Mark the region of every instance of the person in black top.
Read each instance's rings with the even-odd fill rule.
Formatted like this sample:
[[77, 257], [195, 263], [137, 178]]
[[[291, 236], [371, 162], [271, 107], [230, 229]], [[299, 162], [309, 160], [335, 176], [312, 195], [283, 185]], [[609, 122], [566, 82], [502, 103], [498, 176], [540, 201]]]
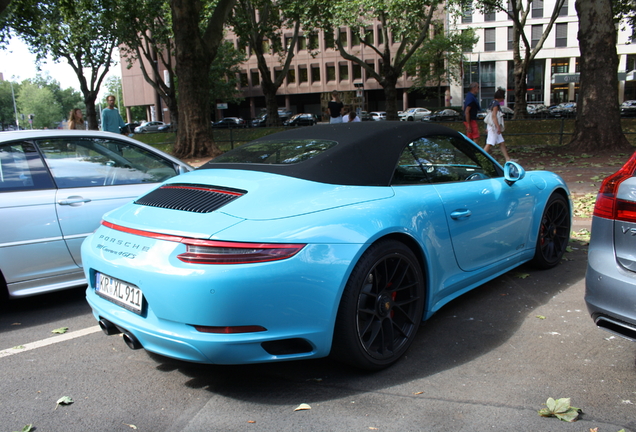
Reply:
[[343, 123], [343, 117], [342, 117], [344, 106], [340, 100], [338, 92], [334, 90], [332, 93], [332, 100], [328, 104], [328, 111], [330, 118], [330, 124], [339, 123]]

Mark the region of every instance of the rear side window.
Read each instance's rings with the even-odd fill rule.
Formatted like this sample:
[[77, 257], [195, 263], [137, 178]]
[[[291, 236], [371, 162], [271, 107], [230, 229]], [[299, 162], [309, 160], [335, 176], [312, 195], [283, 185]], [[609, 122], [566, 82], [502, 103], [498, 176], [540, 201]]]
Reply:
[[172, 163], [144, 149], [125, 142], [116, 140], [84, 138], [60, 138], [36, 141], [59, 188], [69, 188], [119, 185], [161, 182], [177, 174], [175, 167]]
[[278, 141], [272, 140], [270, 141], [261, 141], [251, 144], [244, 145], [220, 156], [211, 161], [211, 163], [237, 163], [260, 164], [293, 164], [302, 162], [312, 158], [335, 146], [338, 142], [326, 140], [292, 140]]
[[446, 136], [432, 136], [418, 139], [406, 146], [399, 159], [392, 181], [392, 185], [421, 184], [455, 182], [470, 180], [477, 180], [503, 176], [502, 170], [478, 148], [471, 143], [461, 138]]
[[46, 169], [37, 150], [33, 144], [28, 142], [18, 142], [0, 145], [0, 192], [7, 192], [50, 189], [54, 188], [54, 185], [47, 170]]

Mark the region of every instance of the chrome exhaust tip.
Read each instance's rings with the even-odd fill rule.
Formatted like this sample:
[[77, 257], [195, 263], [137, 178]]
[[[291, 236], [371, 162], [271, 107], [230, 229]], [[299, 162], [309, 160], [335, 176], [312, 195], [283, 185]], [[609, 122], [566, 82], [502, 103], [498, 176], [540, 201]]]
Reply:
[[123, 339], [125, 343], [130, 349], [135, 350], [143, 348], [141, 344], [138, 340], [132, 333], [128, 332], [124, 332], [123, 335]]
[[111, 322], [103, 318], [98, 321], [99, 326], [103, 332], [107, 335], [113, 335], [121, 333], [121, 330]]

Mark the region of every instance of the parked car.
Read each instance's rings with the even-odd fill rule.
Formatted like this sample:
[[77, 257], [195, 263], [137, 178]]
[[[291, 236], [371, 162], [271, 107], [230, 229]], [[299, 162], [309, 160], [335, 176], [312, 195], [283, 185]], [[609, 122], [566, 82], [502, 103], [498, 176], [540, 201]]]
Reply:
[[103, 214], [149, 191], [168, 178], [192, 170], [190, 166], [154, 148], [122, 135], [96, 131], [36, 130], [7, 132], [0, 135], [0, 218], [3, 222], [0, 226], [0, 297], [24, 297], [87, 284], [81, 266], [80, 246], [85, 237], [96, 229], [100, 222]]
[[318, 121], [317, 116], [313, 114], [309, 113], [300, 113], [302, 114], [297, 114], [293, 116], [288, 120], [284, 122], [284, 126], [311, 126], [315, 125]]
[[253, 127], [264, 127], [266, 126], [267, 114], [265, 114], [252, 120], [251, 125]]
[[246, 127], [246, 121], [239, 117], [226, 117], [212, 124], [212, 128], [242, 128]]
[[628, 100], [626, 101], [625, 101], [621, 104], [620, 109], [621, 116], [626, 117], [631, 117], [636, 116], [636, 100]]
[[576, 103], [571, 102], [569, 103], [563, 103], [553, 106], [549, 107], [549, 116], [555, 118], [570, 118], [576, 116]]
[[502, 113], [505, 120], [509, 120], [513, 118], [514, 116], [514, 112], [510, 107], [506, 106], [500, 106], [500, 110]]
[[530, 104], [528, 105], [527, 106], [527, 111], [530, 117], [540, 118], [544, 118], [548, 116], [549, 115], [549, 111], [547, 107], [543, 104]]
[[592, 220], [592, 230], [588, 253], [585, 299], [589, 313], [598, 327], [633, 341], [636, 341], [636, 276], [636, 257], [634, 253], [636, 242], [636, 157], [635, 152], [622, 168], [602, 182], [595, 204]]
[[132, 123], [127, 123], [123, 126], [125, 127], [120, 128], [121, 133], [125, 134], [129, 134], [134, 132], [135, 128], [139, 127], [142, 124], [138, 122], [130, 122]]
[[361, 111], [359, 116], [362, 122], [363, 121], [371, 121], [372, 119], [370, 113], [369, 113], [366, 111]]
[[87, 300], [106, 334], [123, 333], [128, 345], [173, 358], [200, 363], [237, 364], [317, 358], [330, 355], [364, 369], [381, 369], [399, 360], [414, 339], [420, 323], [457, 296], [530, 260], [543, 269], [559, 264], [569, 240], [571, 211], [567, 186], [557, 174], [541, 171], [526, 173], [520, 165], [510, 161], [503, 167], [482, 149], [451, 128], [419, 122], [360, 122], [292, 129], [263, 137], [223, 154], [194, 171], [174, 178], [136, 201], [106, 215], [101, 227], [84, 242], [82, 252], [88, 281]]
[[140, 125], [135, 128], [134, 129], [134, 133], [140, 133], [157, 132], [159, 128], [160, 127], [165, 125], [165, 123], [160, 121], [147, 121], [149, 122], [144, 122]]
[[278, 115], [282, 123], [286, 121], [294, 115], [291, 110], [283, 109], [279, 109], [278, 111]]
[[431, 115], [431, 111], [425, 108], [411, 108], [399, 115], [399, 119], [402, 121], [421, 121], [423, 117]]
[[374, 112], [370, 112], [371, 120], [376, 121], [385, 121], [386, 119], [386, 112], [384, 111], [378, 111]]
[[461, 114], [456, 111], [452, 109], [443, 109], [436, 112], [429, 116], [422, 119], [424, 121], [442, 121], [447, 122], [452, 121], [456, 121], [461, 119]]
[[176, 128], [173, 128], [171, 124], [166, 124], [162, 126], [161, 125], [158, 129], [158, 132], [176, 132]]

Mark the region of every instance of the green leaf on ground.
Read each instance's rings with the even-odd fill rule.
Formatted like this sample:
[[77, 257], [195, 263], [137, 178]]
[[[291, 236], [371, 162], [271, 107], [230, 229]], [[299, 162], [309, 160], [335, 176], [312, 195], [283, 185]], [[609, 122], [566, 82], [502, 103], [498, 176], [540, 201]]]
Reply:
[[536, 315], [536, 318], [543, 320], [547, 319], [546, 318], [545, 316], [541, 315]]
[[52, 330], [52, 333], [61, 334], [63, 334], [67, 332], [68, 331], [68, 327], [62, 327], [54, 330]]
[[554, 399], [550, 397], [545, 403], [546, 407], [538, 411], [539, 415], [546, 417], [556, 417], [563, 421], [570, 422], [575, 421], [581, 412], [581, 410], [575, 407], [570, 406], [570, 398], [566, 398]]
[[69, 405], [73, 403], [74, 402], [72, 398], [68, 396], [64, 396], [57, 400], [56, 410], [59, 405]]
[[32, 424], [27, 424], [19, 431], [13, 431], [16, 432], [30, 432], [34, 430], [34, 428]]

